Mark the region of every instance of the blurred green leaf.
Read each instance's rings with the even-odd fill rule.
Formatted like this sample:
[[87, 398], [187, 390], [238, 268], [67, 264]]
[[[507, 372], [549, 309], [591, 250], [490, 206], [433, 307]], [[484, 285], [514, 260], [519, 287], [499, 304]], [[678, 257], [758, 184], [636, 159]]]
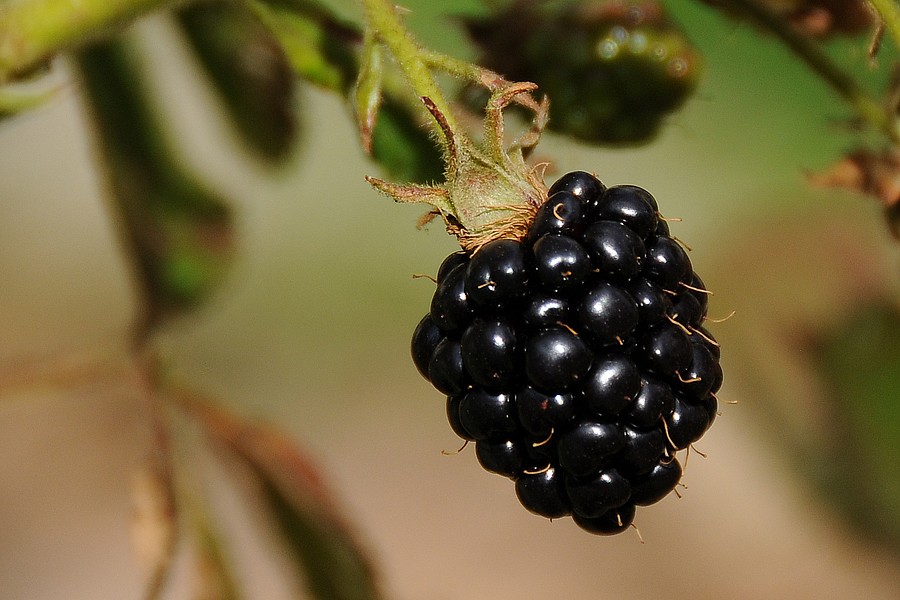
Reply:
[[223, 197], [211, 189], [179, 161], [164, 133], [141, 71], [141, 65], [126, 39], [118, 36], [77, 51], [74, 62], [82, 82], [100, 156], [105, 164], [110, 194], [118, 212], [121, 232], [136, 267], [142, 294], [144, 328], [152, 327], [162, 319], [198, 305], [221, 283], [231, 262], [234, 234], [231, 213]]
[[335, 499], [326, 487], [310, 459], [300, 451], [295, 442], [275, 429], [253, 423], [189, 392], [182, 392], [181, 398], [185, 406], [212, 438], [239, 456], [248, 466], [260, 484], [265, 501], [295, 559], [295, 563], [312, 596], [319, 600], [379, 600], [381, 596], [373, 567], [348, 526], [337, 511]]
[[[382, 83], [381, 64], [374, 53], [367, 56], [376, 62], [360, 65], [366, 59], [362, 56], [363, 34], [355, 25], [344, 22], [319, 4], [305, 0], [251, 0], [250, 5], [260, 20], [280, 41], [294, 69], [299, 76], [344, 97], [356, 111], [360, 110], [360, 92], [364, 103], [363, 113], [372, 117], [372, 109], [378, 106], [378, 113], [371, 131], [371, 154], [391, 178], [418, 183], [430, 183], [443, 177], [443, 162], [439, 151], [423, 124], [424, 108], [401, 101], [401, 93], [386, 85], [379, 106], [376, 95]], [[360, 70], [373, 76], [364, 80], [363, 86], [354, 89]], [[366, 128], [372, 126], [364, 119], [362, 133], [364, 145], [370, 134]]]
[[836, 423], [835, 431], [839, 438], [827, 464], [830, 469], [821, 471], [820, 490], [838, 506], [850, 521], [863, 528], [872, 536], [887, 543], [900, 553], [900, 310], [892, 304], [860, 305], [852, 317], [826, 333], [817, 345], [817, 366], [820, 377], [826, 381]]
[[372, 137], [372, 156], [378, 161], [389, 176], [395, 180], [417, 183], [428, 183], [443, 180], [443, 161], [440, 151], [425, 127], [408, 106], [388, 95], [383, 98]]
[[290, 63], [297, 74], [312, 83], [342, 94], [348, 93], [355, 79], [357, 70], [356, 47], [362, 40], [362, 35], [355, 26], [344, 23], [316, 3], [303, 0], [250, 0], [249, 5], [259, 19], [279, 41]]
[[323, 515], [321, 510], [309, 506], [305, 499], [299, 499], [288, 494], [271, 479], [263, 469], [256, 469], [262, 483], [266, 499], [288, 543], [301, 565], [309, 587], [314, 597], [320, 600], [375, 600], [381, 597], [375, 588], [373, 574], [342, 526], [333, 519]]
[[294, 146], [298, 133], [297, 112], [294, 107], [296, 78], [279, 43], [243, 4], [226, 1], [192, 3], [178, 11], [177, 19], [195, 53], [224, 101], [233, 124], [248, 146], [273, 163], [286, 157]]

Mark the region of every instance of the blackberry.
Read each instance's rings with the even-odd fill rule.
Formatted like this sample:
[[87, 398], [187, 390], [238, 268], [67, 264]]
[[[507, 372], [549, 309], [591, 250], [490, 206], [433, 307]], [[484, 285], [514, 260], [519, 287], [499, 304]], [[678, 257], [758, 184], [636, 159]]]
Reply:
[[664, 323], [649, 330], [642, 339], [642, 359], [648, 369], [662, 375], [674, 376], [689, 367], [692, 356], [691, 345], [688, 332], [681, 327], [668, 323]]
[[557, 469], [551, 467], [539, 472], [520, 475], [516, 480], [515, 488], [518, 499], [526, 509], [536, 514], [550, 518], [558, 518], [571, 514], [569, 497], [565, 489], [564, 474]]
[[617, 221], [627, 226], [643, 240], [656, 230], [658, 222], [658, 206], [652, 195], [642, 188], [630, 185], [623, 185], [610, 188], [602, 197], [602, 202], [597, 204], [591, 214], [598, 219]]
[[579, 324], [584, 332], [592, 339], [601, 345], [611, 345], [617, 342], [622, 345], [624, 336], [628, 335], [637, 325], [639, 317], [637, 306], [633, 298], [622, 288], [607, 281], [600, 281], [584, 295], [578, 310]]
[[448, 395], [458, 393], [467, 388], [468, 380], [464, 366], [461, 345], [458, 340], [445, 336], [436, 346], [429, 362], [428, 369], [429, 379], [436, 389]]
[[412, 335], [411, 352], [417, 370], [446, 396], [447, 419], [456, 435], [475, 444], [476, 459], [486, 470], [514, 480], [517, 497], [527, 510], [552, 519], [571, 515], [578, 526], [592, 533], [607, 535], [627, 530], [635, 517], [635, 507], [656, 503], [671, 492], [683, 476], [676, 454], [698, 440], [714, 421], [719, 406], [715, 395], [722, 383], [719, 345], [705, 326], [709, 294], [681, 245], [670, 236], [652, 195], [642, 188], [626, 185], [607, 187], [587, 172], [566, 174], [553, 185], [522, 239], [495, 239], [475, 250], [452, 253], [440, 266], [431, 306]]
[[579, 478], [570, 476], [566, 480], [566, 491], [569, 497], [573, 512], [578, 516], [589, 519], [598, 518], [612, 509], [618, 508], [628, 502], [632, 494], [630, 481], [613, 468], [596, 471], [589, 478]]
[[580, 195], [570, 191], [562, 190], [551, 195], [548, 199], [537, 211], [533, 222], [528, 233], [526, 240], [531, 243], [549, 233], [574, 234], [580, 233], [584, 223], [585, 204]]
[[493, 394], [476, 388], [471, 389], [462, 396], [458, 406], [459, 424], [464, 432], [476, 440], [503, 439], [518, 429], [513, 401], [513, 397], [507, 394]]
[[435, 324], [443, 330], [451, 331], [468, 322], [472, 314], [472, 310], [469, 305], [468, 295], [465, 290], [466, 266], [461, 264], [450, 270], [439, 282], [438, 287], [432, 299], [430, 315]]
[[597, 518], [586, 518], [576, 514], [573, 515], [573, 519], [578, 526], [591, 533], [602, 535], [610, 535], [622, 532], [628, 528], [632, 523], [636, 514], [635, 504], [630, 503], [610, 510]]
[[584, 242], [592, 256], [596, 268], [608, 277], [624, 280], [629, 280], [639, 273], [644, 260], [646, 251], [642, 240], [637, 232], [626, 225], [615, 221], [597, 220], [584, 232]]
[[525, 357], [525, 371], [530, 382], [540, 389], [548, 391], [564, 391], [587, 373], [592, 363], [592, 353], [588, 347], [575, 332], [568, 328], [556, 327], [546, 329], [532, 336], [526, 344]]
[[538, 330], [565, 323], [569, 320], [569, 303], [567, 299], [559, 295], [552, 293], [537, 292], [522, 305], [519, 316], [527, 327], [532, 330]]
[[653, 239], [649, 240], [646, 249], [646, 263], [643, 275], [660, 286], [668, 293], [675, 294], [679, 291], [679, 286], [691, 272], [691, 266], [690, 259], [680, 245], [673, 239], [667, 235], [656, 235]]
[[624, 422], [643, 428], [651, 428], [659, 425], [664, 417], [672, 412], [675, 401], [675, 397], [670, 385], [663, 380], [648, 374], [642, 379], [640, 391], [623, 416]]
[[504, 390], [515, 384], [517, 380], [517, 344], [515, 328], [500, 320], [489, 320], [477, 318], [464, 331], [461, 341], [461, 349], [464, 368], [475, 383], [492, 390]]
[[519, 422], [524, 430], [533, 435], [545, 438], [569, 423], [576, 418], [577, 400], [570, 394], [547, 394], [539, 391], [530, 386], [526, 386], [515, 395], [515, 401]]
[[431, 359], [438, 344], [444, 337], [440, 329], [435, 323], [430, 314], [427, 314], [420, 322], [416, 328], [413, 335], [411, 345], [411, 352], [414, 363], [420, 374], [427, 379], [429, 378], [429, 368]]
[[535, 271], [538, 281], [544, 286], [553, 290], [563, 292], [573, 290], [580, 286], [584, 281], [593, 267], [590, 256], [581, 243], [574, 239], [565, 235], [554, 234], [543, 236], [537, 240], [533, 247]]
[[569, 473], [577, 477], [588, 476], [600, 470], [607, 462], [607, 458], [619, 450], [625, 444], [625, 438], [617, 424], [583, 421], [572, 429], [562, 434], [559, 440], [558, 449], [559, 464]]
[[469, 260], [465, 276], [465, 291], [474, 302], [484, 305], [501, 304], [525, 293], [528, 276], [526, 265], [525, 249], [518, 241], [507, 239], [500, 239], [487, 244]]
[[580, 199], [588, 206], [596, 199], [601, 198], [606, 190], [605, 186], [599, 180], [589, 173], [582, 171], [575, 171], [565, 174], [553, 183], [548, 192], [548, 196], [551, 197], [556, 193], [562, 191], [568, 192]]
[[636, 364], [627, 356], [619, 354], [613, 354], [597, 358], [591, 371], [583, 384], [581, 391], [586, 407], [598, 415], [616, 415], [626, 407], [630, 405], [641, 389], [641, 374]]
[[464, 395], [459, 393], [458, 395], [448, 396], [446, 406], [447, 418], [452, 430], [461, 438], [467, 441], [475, 441], [475, 438], [464, 427], [460, 419], [460, 407], [462, 399]]

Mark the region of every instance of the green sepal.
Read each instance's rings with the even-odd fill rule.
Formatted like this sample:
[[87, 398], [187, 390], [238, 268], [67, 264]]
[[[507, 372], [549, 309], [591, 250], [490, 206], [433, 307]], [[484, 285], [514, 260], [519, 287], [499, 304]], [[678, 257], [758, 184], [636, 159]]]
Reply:
[[364, 150], [370, 154], [372, 145], [372, 138], [381, 101], [382, 93], [383, 64], [380, 45], [375, 42], [372, 36], [366, 36], [358, 77], [355, 84], [352, 97], [355, 114]]

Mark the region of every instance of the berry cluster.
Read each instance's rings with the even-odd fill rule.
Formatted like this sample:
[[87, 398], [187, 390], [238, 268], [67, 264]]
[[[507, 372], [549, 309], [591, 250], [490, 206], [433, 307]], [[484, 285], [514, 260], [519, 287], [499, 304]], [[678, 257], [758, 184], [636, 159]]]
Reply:
[[476, 456], [485, 469], [514, 479], [517, 496], [526, 509], [549, 518], [571, 515], [579, 526], [595, 534], [619, 533], [632, 523], [636, 506], [654, 504], [673, 490], [683, 474], [675, 453], [699, 439], [716, 418], [716, 393], [722, 383], [718, 344], [704, 327], [708, 295], [683, 248], [671, 236], [652, 195], [637, 186], [606, 187], [589, 173], [574, 172], [563, 176], [551, 187], [524, 240], [502, 239], [487, 243], [474, 253], [459, 252], [449, 255], [440, 266], [431, 307], [414, 332], [411, 347], [418, 371], [447, 397], [447, 415], [453, 431], [474, 444]]
[[[663, 5], [655, 0], [568, 3], [563, 5], [517, 0], [491, 16], [466, 21], [468, 32], [481, 51], [478, 63], [518, 81], [533, 81], [551, 98], [548, 127], [589, 143], [604, 144], [641, 144], [653, 139], [666, 117], [682, 106], [697, 88], [702, 69], [700, 56], [679, 27], [668, 18]], [[474, 87], [468, 87], [463, 98], [480, 106], [481, 96]]]

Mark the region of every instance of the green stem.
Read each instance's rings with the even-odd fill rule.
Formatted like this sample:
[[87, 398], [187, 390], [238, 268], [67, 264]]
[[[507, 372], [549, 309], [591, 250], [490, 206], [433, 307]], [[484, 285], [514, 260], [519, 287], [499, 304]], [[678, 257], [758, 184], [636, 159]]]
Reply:
[[34, 70], [61, 51], [72, 49], [112, 27], [120, 26], [149, 11], [176, 3], [180, 0], [81, 0], [77, 3], [70, 0], [19, 0], [0, 3], [0, 84]]
[[[882, 103], [872, 97], [857, 81], [834, 64], [824, 51], [809, 38], [799, 33], [782, 19], [756, 0], [722, 0], [724, 4], [728, 5], [747, 15], [759, 25], [776, 35], [799, 57], [835, 91], [851, 105], [862, 120], [885, 134], [892, 142], [900, 144], [900, 136], [895, 121], [888, 113]], [[881, 3], [889, 3], [893, 4], [893, 0], [876, 0]]]
[[869, 0], [870, 4], [873, 6], [880, 16], [884, 24], [885, 28], [894, 40], [895, 44], [900, 48], [900, 7], [896, 0]]
[[378, 38], [390, 50], [412, 87], [419, 96], [429, 98], [443, 115], [450, 129], [454, 131], [460, 131], [449, 105], [445, 99], [422, 56], [422, 51], [403, 26], [397, 14], [394, 5], [387, 0], [362, 0], [369, 25], [375, 31]]
[[420, 54], [423, 61], [430, 67], [438, 69], [459, 79], [466, 80], [479, 85], [484, 84], [483, 79], [485, 74], [496, 75], [491, 72], [478, 65], [453, 57], [426, 49], [423, 49]]

